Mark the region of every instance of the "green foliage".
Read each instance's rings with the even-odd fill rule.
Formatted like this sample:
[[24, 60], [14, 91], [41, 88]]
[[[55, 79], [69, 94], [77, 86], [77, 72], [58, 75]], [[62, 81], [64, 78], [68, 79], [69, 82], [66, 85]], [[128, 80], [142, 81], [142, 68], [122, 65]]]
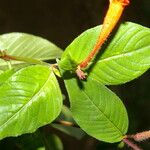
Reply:
[[128, 128], [128, 118], [125, 107], [121, 101], [116, 95], [103, 85], [98, 82], [89, 78], [87, 82], [82, 82], [78, 84], [77, 80], [73, 79], [70, 79], [65, 81], [71, 104], [71, 110], [76, 121], [82, 129], [90, 135], [100, 140], [112, 143], [115, 142], [121, 141], [126, 133]]
[[44, 142], [46, 146], [45, 148], [44, 146], [36, 150], [63, 150], [63, 145], [61, 140], [57, 135], [51, 134], [52, 135], [48, 134], [50, 135], [45, 135], [47, 136], [43, 135], [44, 136], [43, 139], [44, 137]]
[[[41, 60], [49, 60], [57, 58], [61, 58], [60, 57], [62, 53], [62, 50], [52, 43], [47, 40], [40, 37], [24, 33], [7, 33], [9, 34], [4, 34], [0, 36], [0, 49], [2, 50], [6, 50], [7, 54], [15, 56], [19, 56], [23, 57], [34, 58]], [[5, 61], [1, 60], [0, 61], [0, 68], [1, 68], [8, 65], [7, 64]], [[15, 65], [19, 64], [23, 62], [13, 61], [10, 63]]]
[[[30, 134], [26, 134], [16, 138], [8, 138], [6, 139], [7, 143], [9, 143], [10, 144], [6, 144], [2, 141], [0, 141], [0, 147], [4, 149], [5, 150], [9, 150], [14, 149], [14, 150], [18, 149], [25, 150], [48, 150], [46, 149], [55, 150], [63, 150], [63, 145], [61, 140], [57, 135], [53, 134], [44, 135], [43, 133], [38, 130], [34, 133]], [[44, 146], [45, 142], [47, 146], [47, 147]]]
[[[150, 50], [149, 52], [150, 47], [149, 42], [150, 44], [150, 30], [147, 28], [140, 25], [133, 23], [128, 22], [121, 24], [115, 35], [109, 43], [108, 45], [105, 45], [96, 59], [94, 59], [89, 69], [87, 69], [89, 79], [91, 77], [97, 80], [106, 85], [121, 84], [132, 80], [136, 78], [142, 74], [149, 69], [150, 65]], [[88, 30], [83, 33], [72, 42], [66, 49], [59, 63], [60, 68], [64, 70], [74, 70], [81, 61], [85, 59], [93, 47], [96, 41], [100, 31], [101, 25], [96, 27]]]
[[[65, 133], [66, 134], [76, 138], [76, 139], [80, 139], [79, 140], [83, 138], [85, 136], [85, 132], [81, 129], [76, 127], [69, 126], [65, 126], [60, 124], [52, 123], [51, 125], [52, 127]], [[71, 122], [75, 124], [75, 122], [72, 116], [72, 114], [70, 110], [65, 106], [63, 106], [62, 109], [61, 113], [57, 119], [58, 121], [62, 121], [60, 120]]]
[[[75, 72], [77, 65], [85, 59], [93, 47], [100, 32], [101, 26], [96, 27], [88, 30], [83, 33], [72, 42], [66, 49], [61, 58], [62, 51], [60, 48], [48, 41], [39, 37], [23, 33], [15, 33], [5, 34], [0, 36], [0, 48], [7, 50], [6, 54], [13, 56], [19, 56], [24, 61], [28, 59], [42, 61], [60, 58], [61, 57], [60, 61], [58, 61], [59, 71], [55, 64], [51, 66], [45, 63], [41, 65], [31, 65], [26, 62], [27, 66], [20, 66], [22, 63], [20, 58], [19, 61], [11, 61], [8, 68], [8, 61], [0, 60], [0, 88], [0, 139], [11, 136], [17, 136], [26, 133], [31, 133], [35, 131], [40, 127], [52, 123], [49, 127], [57, 129], [80, 140], [85, 134], [85, 132], [99, 140], [111, 143], [121, 142], [128, 130], [128, 116], [124, 105], [117, 95], [108, 89], [105, 85], [123, 84], [136, 78], [143, 74], [150, 66], [150, 30], [147, 28], [134, 23], [126, 22], [120, 26], [116, 33], [105, 45], [97, 56], [84, 71], [88, 73], [87, 81], [81, 81], [75, 77]], [[55, 74], [64, 79], [65, 85], [68, 93], [71, 106], [71, 113], [68, 107], [62, 107], [62, 95], [56, 78], [54, 74]], [[44, 142], [48, 148], [62, 150], [63, 146], [58, 136], [52, 135], [46, 135]], [[66, 127], [57, 124], [54, 120], [59, 121], [63, 120], [73, 122], [76, 126], [76, 122], [81, 127], [80, 129], [72, 127]], [[45, 149], [41, 143], [36, 148], [41, 149]], [[14, 67], [19, 64], [20, 68]]]
[[5, 72], [0, 75], [0, 81], [3, 81], [0, 86], [0, 123], [0, 139], [9, 136], [17, 136], [24, 133], [28, 133], [33, 132], [38, 128], [53, 121], [59, 114], [61, 110], [62, 104], [62, 96], [55, 76], [50, 68], [45, 66], [35, 65], [37, 66], [30, 66], [22, 69], [14, 73], [13, 71]]

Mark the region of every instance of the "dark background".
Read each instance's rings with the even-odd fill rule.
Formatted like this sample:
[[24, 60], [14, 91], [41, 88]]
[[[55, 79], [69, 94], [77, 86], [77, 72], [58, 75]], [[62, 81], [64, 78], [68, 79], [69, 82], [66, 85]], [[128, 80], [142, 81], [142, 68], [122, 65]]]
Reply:
[[[105, 14], [109, 4], [108, 0], [5, 0], [1, 0], [0, 7], [0, 34], [11, 32], [24, 32], [33, 34], [41, 36], [53, 42], [61, 48], [65, 49], [65, 48], [74, 38], [85, 30], [92, 27], [102, 23]], [[147, 72], [139, 78], [129, 83], [119, 86], [113, 87], [113, 88], [123, 101], [126, 106], [129, 116], [130, 124], [129, 129], [129, 133], [134, 133], [139, 132], [150, 129], [150, 82], [149, 75], [150, 77], [150, 72]], [[131, 0], [131, 4], [127, 7], [121, 20], [134, 22], [148, 27], [150, 26], [150, 0]], [[107, 144], [98, 141], [88, 136], [86, 136], [82, 141], [76, 140], [76, 139], [56, 131], [61, 138], [63, 142], [65, 150], [106, 150], [117, 150], [116, 144]], [[19, 149], [16, 145], [15, 140], [18, 138], [7, 138], [0, 142], [0, 150], [12, 150]], [[146, 150], [150, 150], [150, 140], [139, 144]], [[123, 149], [129, 149], [128, 147]], [[10, 147], [8, 148], [8, 144]]]

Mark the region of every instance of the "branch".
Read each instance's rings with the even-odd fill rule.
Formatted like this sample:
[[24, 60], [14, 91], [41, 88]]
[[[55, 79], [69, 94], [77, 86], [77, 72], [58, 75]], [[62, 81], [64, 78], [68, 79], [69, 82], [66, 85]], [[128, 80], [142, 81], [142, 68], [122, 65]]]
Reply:
[[149, 131], [145, 131], [140, 133], [138, 133], [134, 135], [128, 135], [125, 137], [133, 139], [138, 142], [140, 142], [144, 140], [146, 140], [150, 138], [150, 129]]
[[137, 145], [126, 138], [125, 137], [122, 141], [127, 145], [132, 148], [134, 149], [132, 150], [143, 150], [137, 146]]
[[69, 126], [73, 127], [80, 128], [80, 127], [72, 122], [61, 120], [57, 121], [55, 121], [52, 123], [59, 124], [65, 126]]

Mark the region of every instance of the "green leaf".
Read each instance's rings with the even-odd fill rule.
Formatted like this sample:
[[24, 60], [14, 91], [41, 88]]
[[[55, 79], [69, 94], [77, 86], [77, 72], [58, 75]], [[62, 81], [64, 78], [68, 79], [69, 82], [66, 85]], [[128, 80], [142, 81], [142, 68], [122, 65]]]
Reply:
[[[64, 148], [63, 149], [63, 144], [61, 140], [57, 135], [53, 134], [50, 135], [49, 133], [48, 135], [44, 135], [43, 139], [44, 137], [44, 142], [45, 146], [44, 150], [63, 150]], [[39, 150], [41, 149], [36, 149]]]
[[[87, 71], [89, 73], [88, 76], [100, 81], [102, 83], [107, 85], [120, 84], [130, 81], [136, 78], [142, 74], [150, 68], [150, 29], [134, 23], [128, 22], [121, 24], [115, 35], [111, 40], [108, 45], [103, 46], [96, 59], [93, 60], [92, 63]], [[87, 57], [90, 52], [95, 44], [100, 31], [101, 25], [96, 27], [88, 30], [83, 33], [72, 42], [66, 49], [59, 63], [60, 68], [64, 70], [64, 72], [67, 70], [75, 70], [78, 64]]]
[[15, 72], [15, 70], [13, 69], [9, 69], [11, 70], [8, 70], [4, 72], [3, 71], [0, 75], [0, 86], [6, 82], [4, 81], [7, 81], [9, 77], [11, 77]]
[[[41, 147], [44, 146], [43, 139], [41, 135], [42, 135], [39, 131], [38, 129], [35, 133], [29, 134], [25, 134], [16, 138], [7, 138], [5, 139], [0, 141], [0, 147], [7, 150], [12, 150], [12, 148], [20, 150], [36, 150]], [[19, 147], [19, 149], [15, 147], [18, 145]]]
[[58, 118], [56, 119], [58, 120], [62, 120], [75, 123], [70, 110], [67, 106], [63, 105], [62, 108], [61, 112]]
[[98, 82], [90, 78], [85, 82], [78, 83], [76, 79], [74, 79], [66, 80], [65, 82], [69, 96], [71, 104], [71, 110], [74, 118], [78, 124], [85, 132], [99, 140], [112, 143], [121, 141], [126, 133], [128, 128], [128, 118], [126, 110], [122, 102], [116, 95], [103, 85]]
[[[53, 123], [50, 125], [58, 130], [62, 131], [62, 132], [66, 133], [66, 134], [71, 136], [74, 137], [79, 140], [83, 138], [85, 134], [85, 132], [79, 128], [74, 127], [70, 126], [66, 126], [59, 124]], [[59, 121], [63, 120], [64, 121], [72, 122], [72, 123], [76, 124], [69, 109], [70, 108], [68, 108], [65, 106], [62, 107], [62, 111], [61, 113], [57, 119]]]
[[[52, 43], [47, 40], [40, 37], [24, 33], [7, 33], [9, 34], [4, 34], [0, 36], [0, 49], [2, 50], [6, 50], [7, 54], [10, 55], [25, 57], [34, 58], [41, 60], [49, 60], [53, 59], [60, 58], [61, 54], [62, 54], [62, 50]], [[6, 66], [7, 65], [5, 61], [1, 60], [0, 61], [0, 67]], [[20, 64], [21, 62], [12, 61], [12, 64]]]
[[0, 74], [3, 73], [3, 70], [0, 70]]
[[69, 126], [65, 126], [58, 124], [52, 123], [51, 126], [56, 129], [59, 130], [64, 133], [79, 140], [80, 140], [86, 135], [84, 131], [82, 129], [74, 127]]
[[[7, 75], [7, 80], [4, 75], [0, 75], [0, 80], [6, 80], [0, 87], [0, 139], [10, 136], [17, 136], [25, 133], [29, 133], [33, 132], [38, 128], [42, 126], [52, 122], [59, 114], [61, 110], [62, 104], [62, 96], [55, 76], [52, 71], [50, 67], [37, 65], [35, 66], [30, 66], [22, 69], [14, 73], [10, 76]], [[8, 74], [8, 72], [5, 73]]]

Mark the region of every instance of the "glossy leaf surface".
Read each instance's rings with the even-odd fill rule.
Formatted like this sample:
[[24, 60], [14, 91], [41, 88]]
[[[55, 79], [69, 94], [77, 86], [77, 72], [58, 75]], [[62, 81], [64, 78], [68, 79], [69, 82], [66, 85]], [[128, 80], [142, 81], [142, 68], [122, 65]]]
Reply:
[[[106, 85], [121, 84], [132, 80], [136, 78], [142, 74], [149, 69], [150, 65], [150, 29], [134, 23], [126, 22], [121, 25], [115, 34], [101, 50], [98, 55], [96, 59], [93, 60], [91, 65], [87, 70], [88, 76], [93, 78], [97, 80]], [[96, 27], [88, 30], [83, 33], [72, 42], [66, 49], [59, 63], [60, 68], [65, 71], [68, 70], [75, 70], [78, 64], [84, 60], [90, 52], [95, 44], [100, 31], [100, 26]]]
[[[49, 60], [53, 59], [60, 58], [61, 54], [62, 54], [62, 50], [52, 43], [47, 40], [40, 37], [24, 33], [10, 33], [6, 34], [0, 35], [0, 49], [2, 50], [6, 50], [6, 53], [9, 55], [19, 56], [23, 57], [34, 58], [41, 60]], [[0, 67], [7, 65], [5, 61], [1, 60], [0, 61]], [[13, 61], [10, 63], [15, 64], [17, 64], [21, 62], [17, 62]]]
[[69, 79], [71, 80], [66, 80], [65, 82], [70, 99], [71, 105], [71, 110], [74, 118], [78, 124], [85, 132], [99, 140], [112, 143], [121, 141], [126, 133], [128, 128], [128, 118], [126, 110], [122, 102], [116, 95], [103, 85], [98, 82], [89, 78], [87, 82], [82, 81], [80, 85], [78, 83], [76, 79]]
[[0, 84], [0, 139], [10, 136], [16, 136], [20, 135], [24, 133], [30, 133], [35, 131], [39, 127], [47, 124], [52, 122], [59, 114], [61, 110], [62, 104], [62, 96], [56, 79], [50, 67], [35, 65], [37, 66], [32, 66], [24, 68], [16, 72], [9, 71], [5, 72], [0, 75], [0, 81], [5, 81]]

